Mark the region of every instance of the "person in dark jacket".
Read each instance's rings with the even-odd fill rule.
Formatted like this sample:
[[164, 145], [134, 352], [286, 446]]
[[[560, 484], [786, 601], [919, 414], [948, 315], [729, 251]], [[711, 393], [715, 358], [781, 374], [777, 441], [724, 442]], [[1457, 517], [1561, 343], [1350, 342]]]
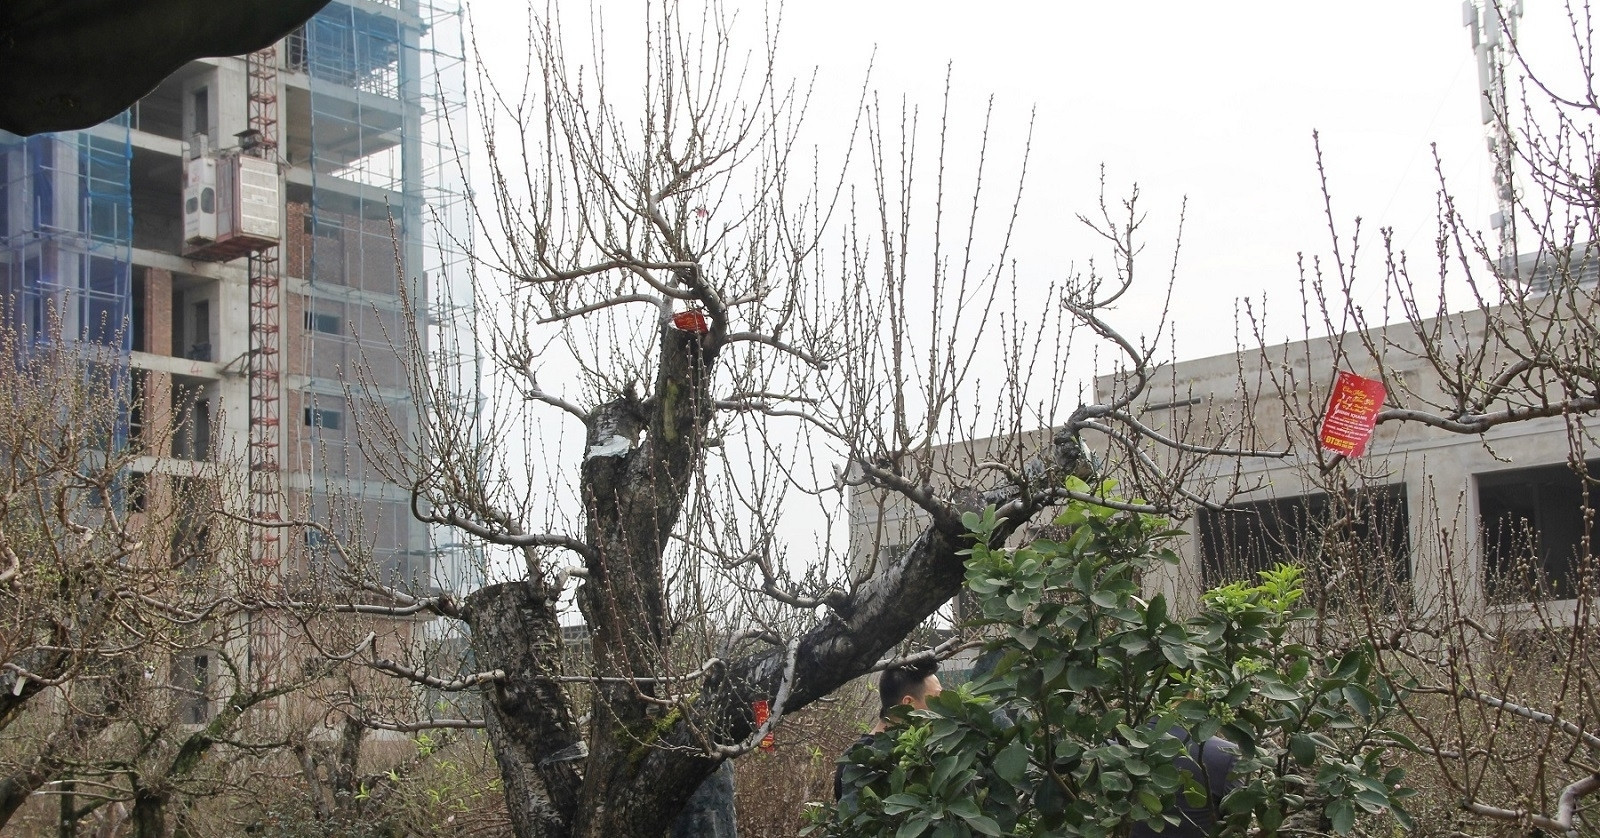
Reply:
[[[1204, 838], [1219, 819], [1219, 808], [1222, 798], [1238, 784], [1231, 774], [1239, 758], [1238, 747], [1233, 743], [1220, 737], [1213, 737], [1201, 743], [1188, 742], [1188, 755], [1178, 759], [1177, 766], [1180, 771], [1189, 774], [1207, 794], [1204, 804], [1194, 807], [1182, 792], [1164, 814], [1178, 816], [1177, 824], [1168, 824], [1159, 834], [1146, 824], [1134, 824], [1129, 838]], [[1186, 742], [1189, 738], [1186, 732], [1179, 728], [1171, 733]]]
[[[927, 709], [927, 700], [942, 693], [942, 687], [937, 676], [938, 664], [932, 659], [905, 664], [885, 670], [879, 678], [880, 713], [877, 721], [870, 732], [860, 737], [847, 748], [845, 753], [871, 741], [874, 737], [884, 732], [888, 727], [890, 710], [899, 705], [907, 705], [914, 709]], [[842, 757], [835, 770], [834, 785], [835, 801], [843, 797], [843, 771], [846, 764]]]

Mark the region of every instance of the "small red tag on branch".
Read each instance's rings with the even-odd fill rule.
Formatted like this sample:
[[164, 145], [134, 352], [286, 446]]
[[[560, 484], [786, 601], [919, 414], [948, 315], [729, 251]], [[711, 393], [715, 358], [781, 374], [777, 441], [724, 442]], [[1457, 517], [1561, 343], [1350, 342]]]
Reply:
[[[756, 727], [766, 723], [770, 715], [769, 703], [765, 700], [754, 700], [752, 704]], [[773, 751], [775, 747], [775, 738], [773, 733], [769, 732], [761, 739], [760, 748], [765, 751]]]
[[675, 313], [672, 318], [672, 324], [677, 329], [695, 334], [706, 334], [709, 330], [709, 319], [701, 309], [694, 308]]
[[1375, 426], [1377, 417], [1386, 397], [1386, 390], [1381, 380], [1364, 378], [1341, 370], [1337, 376], [1328, 402], [1319, 436], [1320, 444], [1324, 449], [1349, 458], [1357, 458], [1363, 454]]

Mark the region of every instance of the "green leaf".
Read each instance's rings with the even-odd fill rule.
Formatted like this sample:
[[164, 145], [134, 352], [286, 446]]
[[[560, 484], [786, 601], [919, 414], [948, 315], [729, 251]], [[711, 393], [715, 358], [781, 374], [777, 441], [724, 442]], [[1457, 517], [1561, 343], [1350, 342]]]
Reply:
[[909, 819], [901, 825], [895, 834], [895, 838], [915, 838], [924, 832], [932, 820], [928, 813], [923, 812]]
[[979, 816], [981, 812], [976, 801], [970, 797], [964, 797], [950, 803], [946, 808], [947, 812], [965, 819]]
[[1225, 814], [1240, 814], [1252, 812], [1266, 799], [1266, 793], [1261, 783], [1259, 781], [1237, 789], [1225, 796], [1222, 802], [1221, 809]]
[[1356, 803], [1363, 809], [1372, 813], [1382, 813], [1389, 808], [1390, 802], [1386, 794], [1374, 790], [1364, 789], [1356, 793], [1355, 798]]
[[1387, 736], [1391, 741], [1409, 751], [1416, 752], [1420, 750], [1413, 740], [1403, 734], [1396, 731], [1391, 730], [1386, 732]]
[[937, 796], [949, 780], [950, 776], [956, 771], [960, 764], [960, 758], [956, 755], [950, 755], [940, 760], [936, 766], [930, 784], [930, 791]]
[[1005, 584], [1002, 580], [991, 577], [985, 577], [981, 578], [969, 577], [967, 584], [968, 588], [973, 591], [980, 594], [992, 594], [999, 590]]
[[1253, 756], [1256, 749], [1256, 733], [1249, 726], [1236, 721], [1225, 723], [1222, 727], [1222, 736], [1239, 746], [1241, 753], [1247, 756]]
[[1041, 636], [1037, 630], [1031, 627], [1025, 627], [1013, 632], [1013, 638], [1022, 646], [1026, 649], [1032, 651], [1037, 645]]
[[1362, 649], [1348, 651], [1339, 661], [1330, 677], [1336, 680], [1346, 680], [1356, 676], [1360, 670], [1365, 657]]
[[1044, 662], [1042, 669], [1042, 677], [1044, 684], [1048, 685], [1056, 679], [1066, 667], [1067, 659], [1063, 656], [1056, 656]]
[[1071, 665], [1067, 671], [1067, 680], [1069, 689], [1080, 692], [1089, 687], [1099, 684], [1101, 679], [1097, 670], [1091, 667], [1082, 665]]
[[885, 814], [892, 815], [897, 815], [916, 810], [921, 809], [923, 805], [923, 800], [914, 795], [902, 792], [888, 796], [881, 802]]
[[1344, 688], [1344, 697], [1354, 710], [1364, 718], [1371, 719], [1372, 707], [1370, 695], [1366, 689], [1358, 685], [1352, 685]]
[[1287, 674], [1289, 683], [1300, 683], [1304, 681], [1309, 673], [1310, 658], [1302, 656], [1295, 659], [1289, 668]]
[[1257, 682], [1259, 691], [1263, 696], [1276, 701], [1295, 701], [1302, 697], [1300, 693], [1284, 684], [1275, 677], [1261, 677]]
[[1000, 778], [1014, 785], [1022, 785], [1029, 760], [1027, 745], [1020, 739], [1010, 744], [996, 755], [992, 764], [995, 772]]
[[1354, 827], [1355, 809], [1349, 800], [1340, 799], [1332, 802], [1327, 806], [1326, 812], [1330, 819], [1333, 830], [1340, 835], [1348, 835]]
[[1288, 745], [1290, 753], [1296, 763], [1303, 767], [1310, 767], [1316, 761], [1316, 744], [1310, 737], [1303, 733], [1295, 733], [1289, 737]]
[[1261, 812], [1259, 818], [1263, 831], [1268, 835], [1274, 835], [1278, 833], [1283, 821], [1283, 811], [1277, 806], [1268, 806]]
[[1158, 630], [1159, 626], [1167, 620], [1167, 604], [1164, 594], [1158, 594], [1150, 600], [1145, 612], [1144, 619], [1146, 627], [1153, 632]]
[[977, 833], [988, 836], [1000, 836], [1004, 834], [998, 823], [990, 817], [981, 814], [974, 817], [963, 819]]
[[[1149, 747], [1149, 741], [1144, 738], [1140, 731], [1123, 724], [1116, 725], [1116, 731], [1123, 741], [1133, 748], [1142, 749]], [[1152, 730], [1151, 732], [1159, 738], [1162, 734]]]

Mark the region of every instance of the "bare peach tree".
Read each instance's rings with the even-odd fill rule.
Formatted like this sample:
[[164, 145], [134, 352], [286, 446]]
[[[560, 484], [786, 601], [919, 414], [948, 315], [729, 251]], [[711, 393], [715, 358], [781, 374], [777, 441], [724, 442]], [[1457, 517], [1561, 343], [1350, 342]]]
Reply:
[[[111, 721], [103, 706], [114, 706], [129, 683], [137, 681], [138, 639], [120, 627], [117, 617], [138, 609], [116, 594], [113, 578], [125, 574], [122, 564], [138, 552], [139, 539], [113, 501], [122, 485], [124, 461], [94, 457], [114, 434], [119, 420], [109, 379], [115, 368], [101, 365], [98, 376], [71, 351], [32, 351], [32, 337], [10, 327], [0, 331], [0, 348], [9, 367], [0, 379], [4, 409], [3, 509], [0, 513], [0, 620], [0, 735], [9, 739], [0, 787], [0, 825], [6, 822], [35, 790], [58, 775], [65, 760]], [[49, 701], [53, 691], [82, 702], [80, 713], [32, 713], [29, 709]], [[82, 689], [70, 689], [84, 675]]]
[[[1450, 534], [1416, 561], [1434, 569], [1435, 584], [1420, 585], [1412, 607], [1366, 618], [1367, 632], [1391, 649], [1395, 673], [1416, 685], [1404, 705], [1444, 792], [1475, 830], [1534, 829], [1574, 836], [1594, 829], [1593, 800], [1600, 787], [1600, 706], [1595, 655], [1600, 634], [1592, 609], [1600, 588], [1600, 564], [1595, 560], [1595, 446], [1593, 416], [1600, 407], [1600, 335], [1595, 320], [1600, 284], [1600, 190], [1596, 182], [1595, 121], [1600, 109], [1592, 74], [1594, 21], [1588, 8], [1567, 3], [1567, 49], [1542, 52], [1524, 49], [1515, 32], [1520, 7], [1489, 1], [1479, 39], [1505, 41], [1509, 55], [1506, 88], [1488, 95], [1497, 183], [1504, 201], [1498, 241], [1460, 213], [1441, 174], [1441, 214], [1436, 257], [1426, 269], [1429, 284], [1445, 277], [1467, 287], [1462, 311], [1432, 311], [1405, 301], [1400, 339], [1362, 347], [1367, 357], [1388, 357], [1403, 367], [1396, 399], [1379, 420], [1420, 422], [1429, 431], [1478, 435], [1489, 458], [1463, 503], [1434, 502], [1438, 514], [1423, 525]], [[1413, 273], [1386, 242], [1384, 262], [1399, 301], [1414, 300]], [[1540, 450], [1530, 443], [1536, 431], [1553, 443]]]
[[[209, 710], [226, 683], [220, 676], [238, 643], [231, 631], [254, 596], [248, 584], [223, 584], [243, 527], [221, 516], [221, 477], [203, 450], [210, 428], [184, 405], [187, 400], [131, 371], [113, 348], [64, 336], [51, 308], [52, 322], [43, 333], [29, 332], [10, 318], [0, 329], [0, 413], [0, 655], [0, 735], [6, 743], [0, 765], [0, 825], [9, 821], [32, 795], [45, 791], [59, 796], [62, 820], [69, 824], [110, 802], [130, 803], [146, 821], [162, 821], [162, 804], [177, 792], [166, 783], [184, 774], [255, 705], [272, 697], [255, 688], [251, 677], [234, 678], [233, 700], [214, 718]], [[150, 774], [133, 764], [136, 751], [151, 765], [166, 758], [179, 768]], [[183, 725], [208, 721], [216, 727], [194, 736]], [[170, 456], [167, 469], [151, 469], [157, 458]]]
[[[462, 599], [434, 595], [390, 602], [456, 619], [470, 632], [474, 671], [436, 673], [386, 660], [387, 670], [438, 690], [477, 690], [519, 836], [659, 834], [718, 765], [753, 749], [782, 717], [881, 665], [904, 638], [960, 590], [965, 512], [996, 505], [1005, 519], [1000, 539], [1071, 494], [1066, 476], [1093, 474], [1080, 434], [1097, 432], [1128, 443], [1149, 434], [1123, 402], [1078, 408], [1066, 375], [1073, 322], [1150, 364], [1160, 335], [1130, 341], [1100, 315], [1128, 289], [1142, 211], [1135, 197], [1104, 218], [1119, 267], [1030, 283], [1010, 252], [1031, 140], [978, 119], [969, 134], [949, 101], [937, 114], [863, 95], [854, 113], [825, 115], [839, 137], [817, 153], [805, 132], [810, 87], [782, 80], [776, 53], [777, 20], [766, 20], [761, 47], [746, 54], [734, 41], [732, 13], [714, 4], [702, 14], [669, 3], [654, 12], [626, 56], [597, 30], [592, 60], [575, 59], [555, 14], [532, 20], [530, 83], [519, 92], [486, 78], [482, 98], [493, 179], [479, 208], [487, 229], [474, 259], [492, 318], [486, 340], [500, 386], [490, 407], [462, 408], [419, 335], [411, 341], [413, 388], [428, 411], [413, 433], [372, 412], [356, 422], [424, 521], [464, 531], [501, 551], [500, 577]], [[850, 540], [851, 496], [916, 522], [909, 535]], [[1137, 506], [1148, 510], [1181, 494], [1174, 488]]]
[[[350, 630], [359, 618], [359, 603], [286, 601], [251, 558], [246, 519], [239, 517], [241, 454], [210, 443], [217, 426], [195, 407], [195, 394], [174, 390], [165, 378], [131, 369], [114, 345], [75, 338], [56, 315], [71, 299], [45, 299], [50, 323], [41, 333], [25, 328], [8, 298], [0, 331], [0, 826], [41, 816], [44, 802], [65, 831], [91, 816], [108, 830], [126, 824], [138, 837], [195, 834], [190, 817], [198, 802], [211, 798], [247, 800], [282, 792], [284, 783], [250, 783], [251, 773], [287, 751], [285, 732], [310, 727], [291, 717], [317, 713], [307, 698], [288, 701], [334, 671], [327, 658], [350, 657], [350, 646], [330, 646], [319, 622], [336, 621]], [[268, 664], [252, 644], [251, 624], [274, 619], [286, 635], [324, 639], [317, 665], [299, 667], [300, 654]]]
[[[1600, 334], [1596, 330], [1600, 227], [1594, 131], [1600, 102], [1593, 83], [1592, 19], [1587, 8], [1568, 5], [1571, 53], [1534, 53], [1517, 42], [1512, 5], [1489, 1], [1473, 38], [1507, 43], [1507, 89], [1488, 91], [1486, 112], [1498, 187], [1505, 202], [1499, 231], [1461, 213], [1457, 199], [1463, 187], [1439, 174], [1440, 217], [1429, 254], [1403, 253], [1389, 229], [1372, 233], [1342, 222], [1322, 182], [1332, 250], [1301, 261], [1304, 341], [1271, 345], [1261, 308], [1246, 306], [1246, 346], [1211, 383], [1196, 381], [1195, 367], [1129, 372], [1106, 379], [1102, 388], [1120, 394], [1156, 382], [1136, 405], [1194, 405], [1193, 422], [1175, 421], [1167, 432], [1194, 445], [1215, 445], [1220, 437], [1204, 428], [1199, 403], [1255, 415], [1254, 445], [1286, 454], [1276, 466], [1225, 458], [1186, 476], [1191, 494], [1233, 500], [1231, 512], [1201, 511], [1196, 551], [1215, 577], [1258, 568], [1265, 557], [1303, 564], [1320, 618], [1312, 643], [1331, 648], [1365, 643], [1379, 650], [1399, 697], [1419, 757], [1411, 763], [1426, 800], [1421, 823], [1443, 834], [1492, 834], [1531, 830], [1575, 835], [1594, 828], [1592, 802], [1600, 787], [1600, 704], [1596, 704], [1596, 597], [1594, 415], [1600, 408]], [[1352, 460], [1319, 446], [1318, 439], [1337, 369], [1380, 379], [1387, 389], [1369, 454]], [[1143, 462], [1154, 463], [1169, 450], [1147, 439]]]

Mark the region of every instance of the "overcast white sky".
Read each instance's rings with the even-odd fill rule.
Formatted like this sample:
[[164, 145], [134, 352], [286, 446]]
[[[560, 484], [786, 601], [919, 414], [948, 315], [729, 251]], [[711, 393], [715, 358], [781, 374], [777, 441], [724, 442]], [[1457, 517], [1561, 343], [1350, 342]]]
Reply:
[[[1032, 108], [1038, 107], [1034, 160], [1025, 199], [1021, 259], [1025, 276], [1045, 282], [1097, 252], [1074, 216], [1093, 209], [1101, 163], [1114, 191], [1138, 182], [1152, 216], [1152, 251], [1165, 250], [1181, 199], [1190, 203], [1176, 295], [1178, 354], [1193, 358], [1231, 350], [1234, 306], [1238, 297], [1297, 298], [1296, 252], [1328, 252], [1328, 232], [1317, 187], [1311, 132], [1320, 129], [1338, 219], [1345, 224], [1359, 214], [1370, 231], [1392, 225], [1399, 243], [1423, 257], [1431, 250], [1438, 182], [1429, 145], [1436, 142], [1461, 209], [1479, 224], [1493, 211], [1476, 73], [1459, 2], [1371, 0], [1316, 4], [1260, 0], [1227, 3], [1143, 2], [958, 3], [945, 0], [807, 0], [783, 8], [782, 60], [797, 74], [817, 67], [821, 87], [811, 116], [814, 139], [830, 114], [849, 110], [874, 49], [873, 86], [889, 99], [903, 94], [926, 108], [938, 108], [947, 63], [953, 62], [956, 104], [971, 115], [993, 94], [1001, 142], [994, 155], [1010, 154]], [[474, 0], [468, 4], [481, 48], [497, 74], [514, 73], [525, 50], [520, 0]], [[1522, 25], [1529, 40], [1562, 25], [1560, 10], [1534, 3]], [[643, 0], [601, 3], [610, 26], [643, 15]], [[757, 37], [763, 4], [729, 0]], [[568, 21], [585, 20], [587, 4], [561, 4]], [[1123, 315], [1135, 331], [1143, 316], [1134, 302]], [[1284, 338], [1298, 324], [1279, 318]]]

